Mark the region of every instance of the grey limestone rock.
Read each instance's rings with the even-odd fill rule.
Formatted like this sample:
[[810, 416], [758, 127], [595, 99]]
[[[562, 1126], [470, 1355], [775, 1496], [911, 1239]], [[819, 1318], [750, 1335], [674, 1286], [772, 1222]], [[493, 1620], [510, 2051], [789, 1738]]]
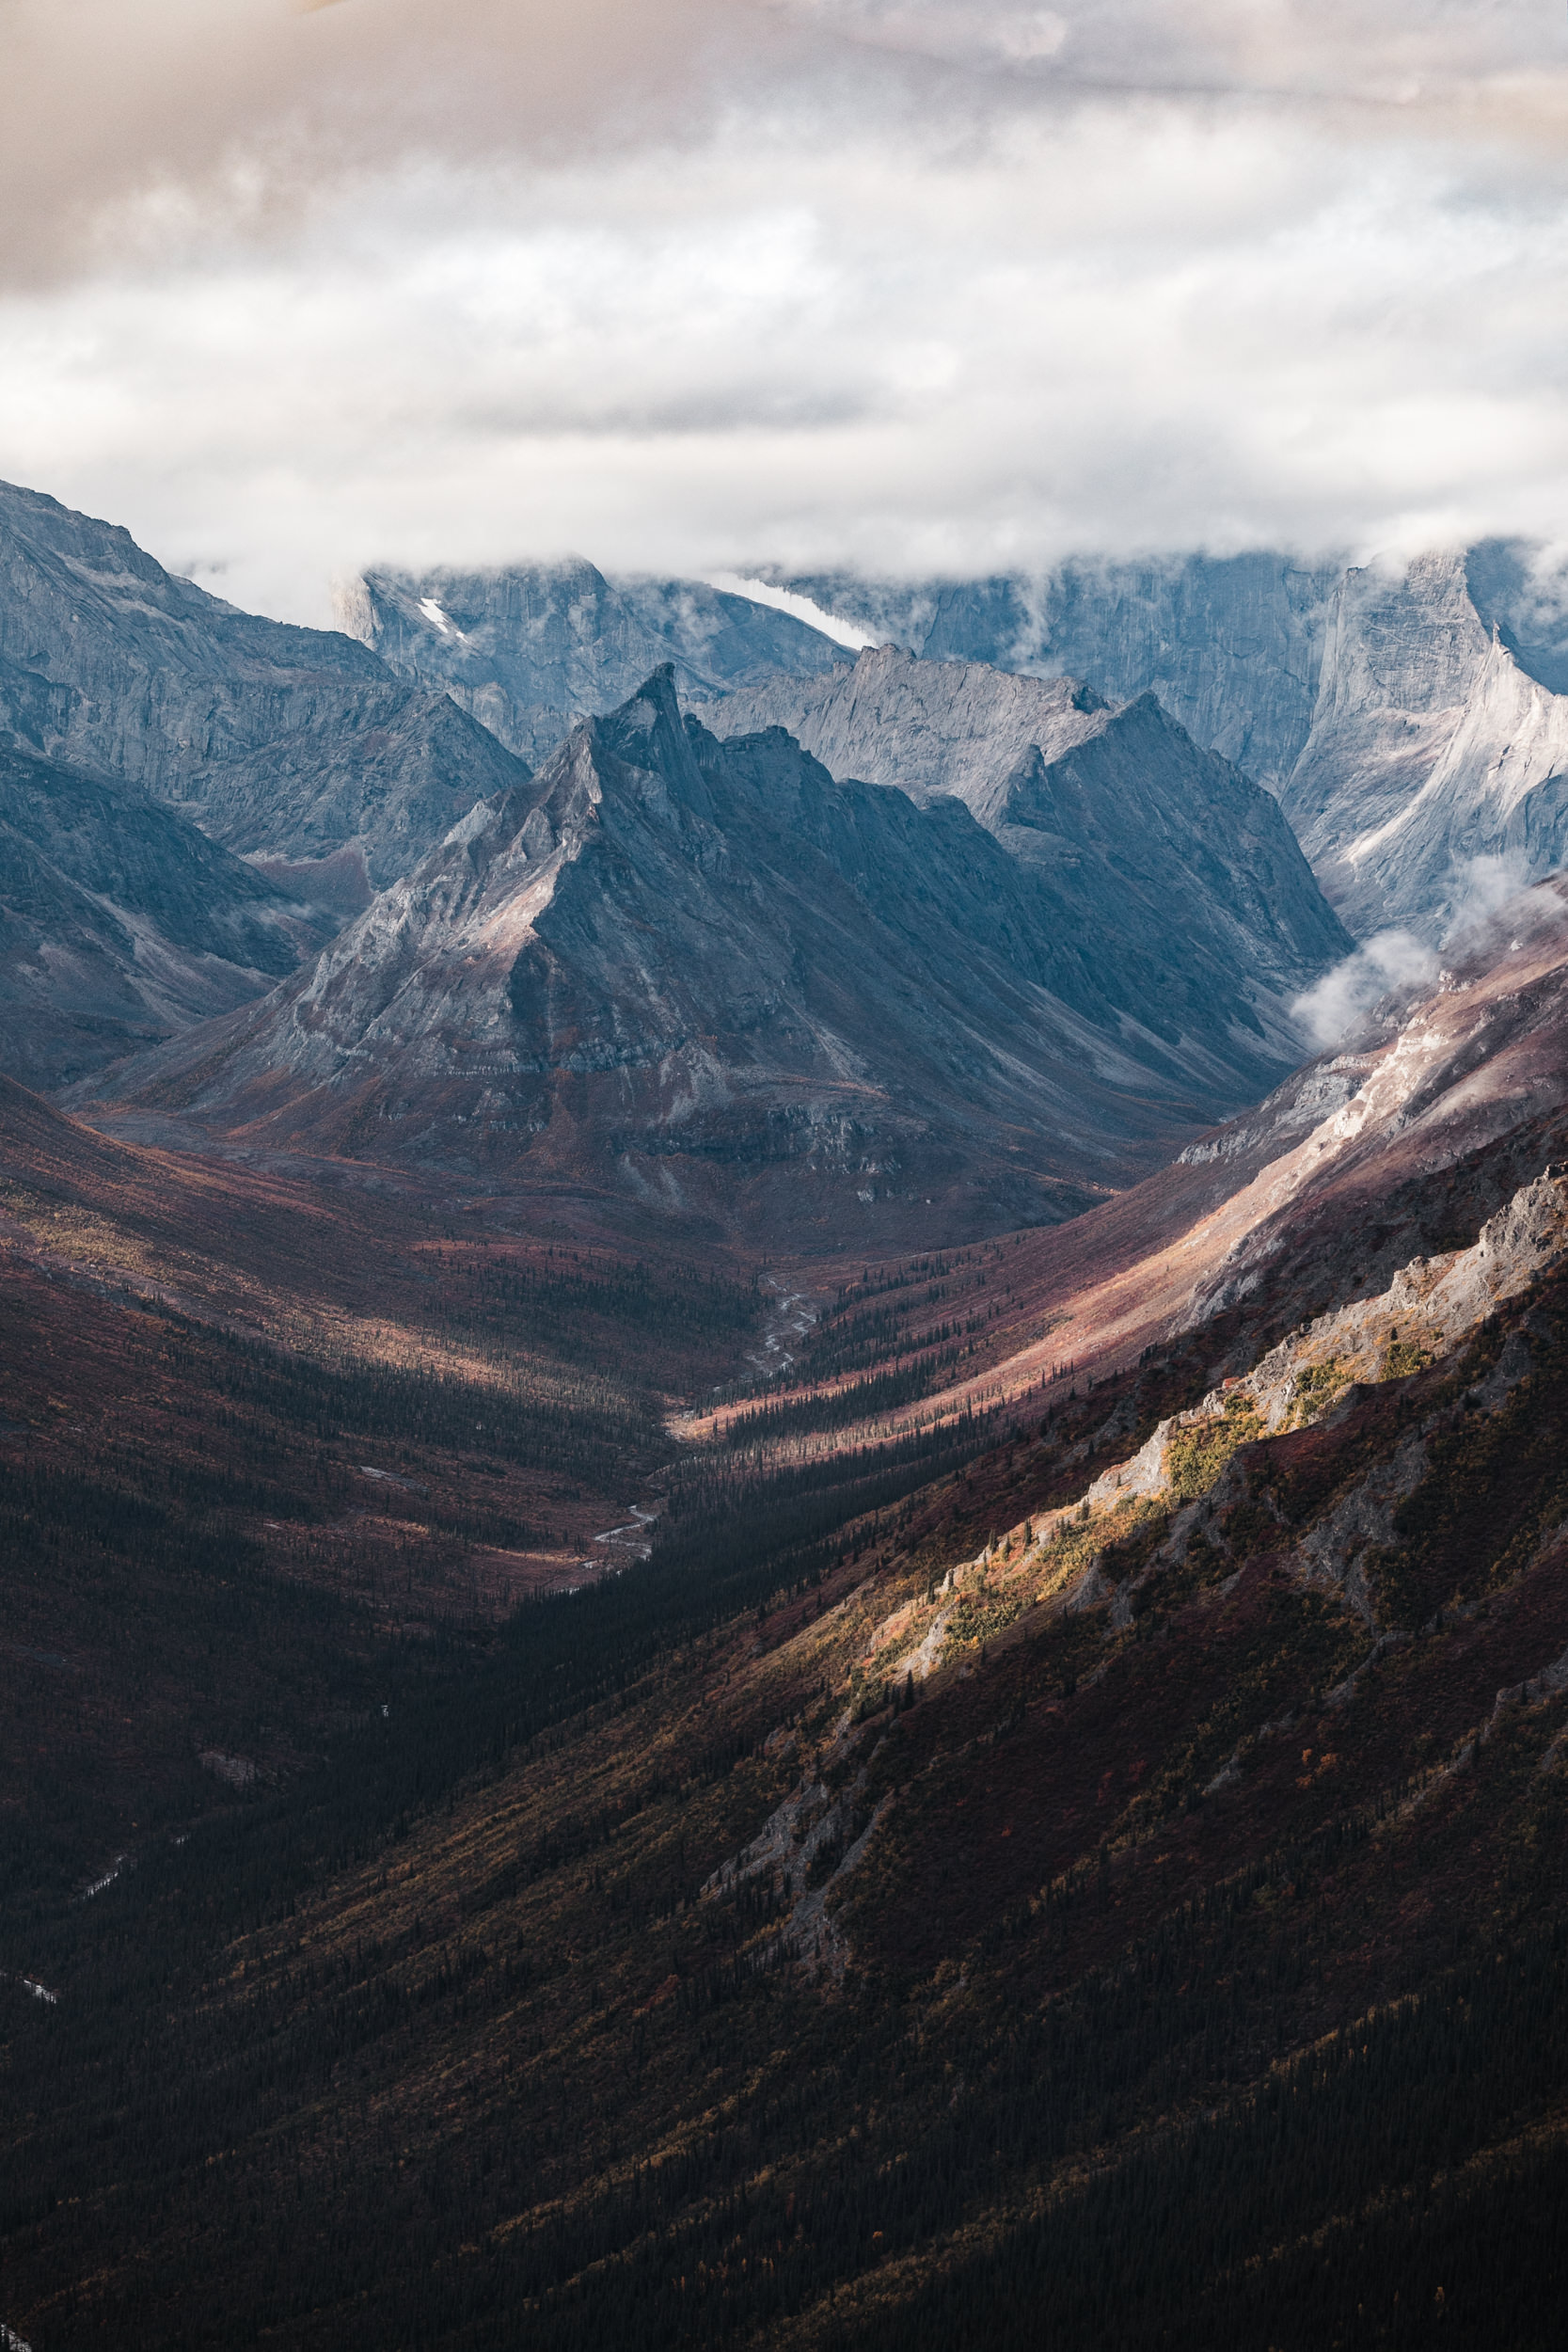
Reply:
[[[877, 783], [840, 782], [778, 728], [721, 740], [680, 707], [668, 666], [614, 714], [581, 723], [533, 780], [463, 825], [270, 998], [116, 1072], [104, 1091], [119, 1103], [146, 1098], [257, 1139], [606, 1190], [665, 1214], [744, 1222], [808, 1244], [987, 1231], [1064, 1216], [1164, 1156], [1219, 1105], [1251, 1100], [1291, 1060], [1246, 1013], [1249, 974], [1148, 1003], [1149, 975], [1116, 930], [1086, 941], [1054, 914], [1043, 870], [1011, 856], [952, 794], [927, 803]], [[1119, 1014], [1096, 991], [1095, 964], [1149, 1015]]]
[[[1494, 545], [1481, 549], [1433, 551], [1397, 567], [1370, 566], [1348, 572], [1335, 596], [1311, 733], [1282, 800], [1332, 903], [1358, 936], [1397, 926], [1441, 942], [1505, 888], [1553, 871], [1568, 854], [1568, 700], [1547, 682], [1562, 675], [1561, 623], [1539, 585], [1533, 598], [1522, 551]], [[1514, 620], [1529, 630], [1534, 643], [1522, 643]]]
[[535, 762], [551, 752], [578, 717], [607, 710], [622, 702], [656, 666], [669, 660], [685, 700], [694, 703], [780, 672], [808, 675], [851, 659], [836, 643], [784, 612], [701, 582], [606, 576], [586, 561], [571, 560], [476, 571], [439, 569], [419, 577], [375, 569], [339, 591], [341, 624], [401, 676], [437, 684], [516, 752]]
[[308, 891], [313, 863], [335, 860], [326, 899], [341, 907], [345, 853], [361, 866], [359, 903], [421, 855], [474, 801], [520, 783], [528, 770], [440, 691], [398, 679], [364, 646], [338, 632], [293, 628], [238, 611], [166, 572], [122, 530], [73, 513], [40, 493], [0, 485], [0, 723], [41, 755], [134, 785], [182, 812], [237, 854], [290, 863], [293, 887]]
[[1215, 750], [1273, 790], [1282, 787], [1306, 741], [1315, 702], [1328, 604], [1342, 566], [1334, 560], [1302, 563], [1277, 550], [1257, 550], [1223, 559], [1198, 553], [1136, 561], [1077, 559], [1048, 572], [908, 583], [837, 574], [780, 578], [833, 614], [925, 658], [978, 662], [1029, 675], [1082, 678], [1110, 702], [1121, 704], [1149, 691], [1202, 747]]

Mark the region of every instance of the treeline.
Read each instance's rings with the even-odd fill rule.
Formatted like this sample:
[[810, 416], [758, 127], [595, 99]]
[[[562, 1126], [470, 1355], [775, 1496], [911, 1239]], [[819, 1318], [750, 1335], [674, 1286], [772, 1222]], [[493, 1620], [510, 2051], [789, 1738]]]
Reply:
[[643, 1399], [617, 1394], [602, 1384], [575, 1383], [560, 1395], [545, 1392], [533, 1379], [499, 1366], [496, 1385], [466, 1379], [443, 1368], [342, 1361], [335, 1365], [172, 1319], [162, 1358], [172, 1376], [202, 1394], [202, 1414], [216, 1430], [228, 1427], [219, 1399], [247, 1414], [262, 1414], [319, 1441], [346, 1436], [493, 1454], [522, 1467], [547, 1467], [610, 1487], [626, 1479], [630, 1459], [645, 1468], [668, 1451], [656, 1416]]
[[958, 1367], [974, 1352], [973, 1343], [957, 1343], [918, 1357], [898, 1367], [831, 1391], [764, 1404], [735, 1416], [726, 1433], [732, 1442], [744, 1444], [795, 1434], [834, 1429], [897, 1409], [949, 1386]]
[[628, 1264], [612, 1259], [545, 1264], [498, 1253], [470, 1253], [445, 1273], [453, 1295], [451, 1313], [456, 1326], [540, 1346], [568, 1361], [602, 1367], [606, 1357], [606, 1323], [652, 1343], [654, 1350], [710, 1348], [743, 1336], [754, 1321], [760, 1305], [757, 1286], [690, 1264], [654, 1269], [641, 1260]]
[[713, 1624], [768, 1599], [782, 1583], [816, 1580], [845, 1553], [847, 1523], [890, 1508], [963, 1466], [997, 1440], [1001, 1413], [966, 1410], [947, 1423], [799, 1463], [767, 1466], [752, 1458], [691, 1464], [675, 1478], [656, 1533], [651, 1562], [639, 1580], [652, 1593], [668, 1583], [658, 1606], [680, 1609], [679, 1593], [702, 1594], [693, 1626]]

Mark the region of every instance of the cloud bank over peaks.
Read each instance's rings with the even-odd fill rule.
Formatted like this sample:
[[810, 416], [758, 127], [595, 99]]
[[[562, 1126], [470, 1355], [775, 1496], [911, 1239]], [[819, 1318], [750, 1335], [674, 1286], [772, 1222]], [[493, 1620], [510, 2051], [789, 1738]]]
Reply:
[[1271, 544], [1353, 551], [1510, 531], [1567, 540], [1568, 28], [1531, 7], [1277, 0], [1058, 0], [1049, 8], [972, 0], [583, 0], [568, 13], [543, 0], [351, 0], [300, 13], [281, 0], [0, 0], [0, 192], [9, 226], [0, 299], [0, 471], [126, 522], [167, 562], [285, 617], [325, 618], [326, 577], [371, 564], [494, 563], [579, 548], [608, 567], [700, 573], [851, 564], [920, 573], [1029, 566], [1072, 552]]

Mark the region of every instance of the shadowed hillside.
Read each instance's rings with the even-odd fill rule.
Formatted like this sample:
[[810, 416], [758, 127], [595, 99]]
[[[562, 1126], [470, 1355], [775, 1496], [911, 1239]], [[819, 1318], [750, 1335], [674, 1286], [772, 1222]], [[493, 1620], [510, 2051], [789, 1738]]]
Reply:
[[[345, 1695], [332, 1736], [184, 1816], [172, 1790], [128, 1867], [85, 1904], [37, 1882], [5, 1918], [6, 2062], [17, 2128], [1, 2172], [9, 2321], [36, 2344], [325, 2344], [916, 2346], [1102, 2343], [1177, 2347], [1556, 2341], [1554, 2245], [1568, 2175], [1561, 1982], [1568, 1927], [1568, 1194], [1560, 922], [1541, 907], [1531, 949], [1481, 950], [1431, 999], [1383, 1011], [1329, 1088], [1323, 1071], [1096, 1220], [954, 1255], [847, 1268], [806, 1347], [819, 1378], [730, 1406], [730, 1442], [686, 1443], [644, 1566], [441, 1642], [380, 1648], [371, 1703]], [[988, 1352], [993, 1403], [964, 1383], [847, 1424], [834, 1387], [888, 1376], [911, 1307]], [[1076, 1330], [1077, 1355], [1053, 1379], [1018, 1367], [1030, 1257], [1042, 1347]], [[118, 1149], [34, 1112], [29, 1150], [90, 1162]], [[1146, 1293], [1141, 1325], [1104, 1309], [1105, 1284]]]

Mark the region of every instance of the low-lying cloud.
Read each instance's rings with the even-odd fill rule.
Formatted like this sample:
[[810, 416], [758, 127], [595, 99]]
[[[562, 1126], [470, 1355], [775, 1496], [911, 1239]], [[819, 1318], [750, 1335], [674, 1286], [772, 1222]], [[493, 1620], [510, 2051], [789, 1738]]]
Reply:
[[1069, 552], [1271, 543], [1334, 550], [1512, 530], [1568, 540], [1568, 430], [1560, 392], [1568, 336], [1568, 39], [1532, 8], [1242, 0], [1012, 6], [964, 0], [582, 0], [569, 12], [539, 0], [348, 0], [301, 12], [284, 0], [0, 0], [0, 193], [9, 225], [0, 288], [0, 470], [127, 523], [162, 556], [245, 603], [321, 618], [327, 574], [376, 562], [476, 564], [578, 548], [609, 565], [689, 571], [860, 564], [882, 569], [969, 571], [1045, 563]]
[[1431, 946], [1407, 930], [1388, 930], [1368, 939], [1292, 1004], [1292, 1012], [1305, 1037], [1319, 1050], [1325, 1050], [1342, 1041], [1384, 996], [1398, 989], [1429, 983], [1436, 978], [1440, 961]]
[[1347, 1040], [1385, 996], [1406, 988], [1429, 986], [1437, 979], [1445, 959], [1461, 964], [1471, 956], [1489, 962], [1500, 954], [1518, 949], [1544, 929], [1568, 923], [1568, 905], [1550, 883], [1528, 883], [1527, 860], [1519, 853], [1497, 853], [1467, 858], [1456, 866], [1451, 911], [1439, 948], [1408, 930], [1391, 929], [1369, 937], [1291, 1005], [1291, 1010], [1305, 1039], [1322, 1052]]

